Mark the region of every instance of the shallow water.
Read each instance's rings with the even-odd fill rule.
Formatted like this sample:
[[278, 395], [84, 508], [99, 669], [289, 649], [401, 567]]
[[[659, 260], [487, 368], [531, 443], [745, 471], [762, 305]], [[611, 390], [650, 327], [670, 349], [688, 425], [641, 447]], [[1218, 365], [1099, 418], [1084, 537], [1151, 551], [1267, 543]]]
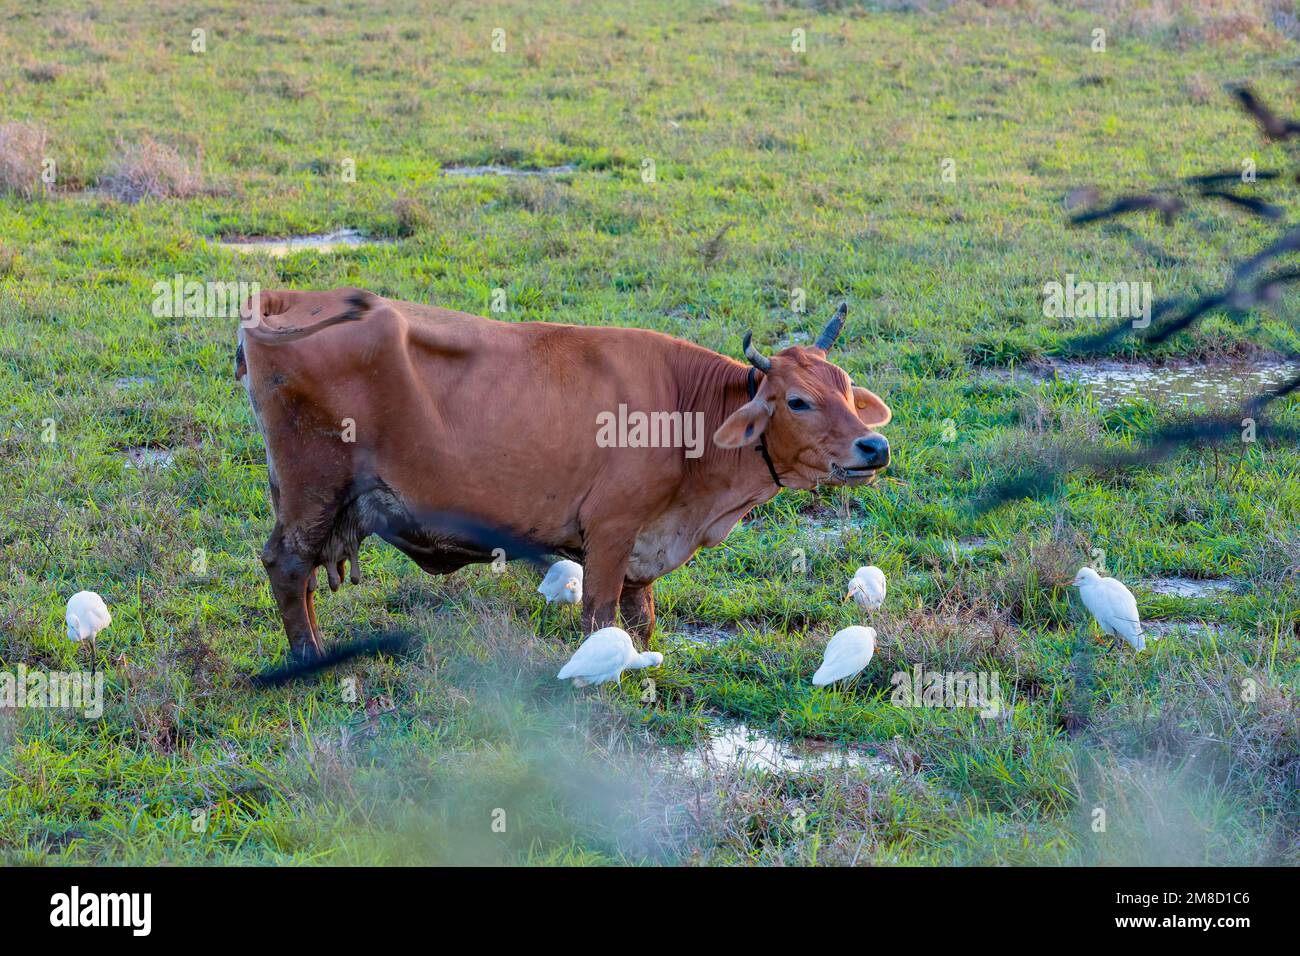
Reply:
[[812, 342], [812, 338], [810, 333], [803, 331], [792, 331], [775, 343], [772, 349], [775, 353], [794, 346], [809, 346]]
[[304, 251], [331, 252], [341, 249], [388, 244], [392, 240], [368, 238], [356, 229], [344, 229], [326, 234], [318, 234], [281, 238], [258, 238], [217, 242], [219, 248], [238, 253], [261, 253], [277, 258]]
[[153, 383], [155, 379], [149, 376], [128, 376], [115, 379], [112, 384], [114, 391], [124, 391], [139, 387], [142, 387]]
[[1219, 624], [1195, 621], [1159, 621], [1143, 622], [1143, 630], [1147, 637], [1148, 643], [1153, 639], [1162, 639], [1172, 636], [1199, 638], [1218, 637], [1226, 632], [1226, 627]]
[[680, 622], [670, 631], [670, 635], [691, 644], [704, 645], [714, 645], [733, 640], [738, 636], [739, 632], [735, 625], [721, 625], [693, 622]]
[[880, 758], [840, 743], [783, 740], [742, 723], [725, 722], [718, 724], [710, 738], [695, 748], [680, 753], [682, 764], [690, 773], [701, 774], [711, 771], [754, 771], [785, 774], [847, 768], [860, 769], [883, 773], [892, 772], [890, 765]]
[[545, 176], [553, 176], [576, 172], [576, 167], [568, 164], [558, 166], [529, 169], [523, 169], [497, 165], [491, 165], [456, 167], [448, 167], [441, 170], [445, 176], [462, 177], [487, 176], [493, 175], [512, 177]]
[[1192, 598], [1204, 598], [1223, 593], [1231, 593], [1237, 589], [1237, 582], [1230, 579], [1196, 579], [1179, 576], [1172, 576], [1141, 581], [1141, 587], [1158, 594]]
[[135, 447], [123, 451], [124, 466], [129, 469], [169, 468], [173, 465], [174, 453], [171, 449], [144, 447]]
[[836, 516], [822, 517], [801, 516], [797, 526], [799, 533], [809, 539], [816, 541], [832, 541], [856, 533], [861, 533], [863, 529], [861, 522], [852, 518]]
[[1217, 410], [1235, 408], [1266, 389], [1283, 383], [1300, 373], [1300, 362], [1267, 360], [1247, 363], [1176, 363], [1159, 366], [1107, 361], [1092, 363], [1073, 362], [1053, 364], [1046, 370], [1024, 372], [1040, 379], [1055, 377], [1087, 386], [1100, 404], [1111, 407], [1127, 401], [1138, 400]]

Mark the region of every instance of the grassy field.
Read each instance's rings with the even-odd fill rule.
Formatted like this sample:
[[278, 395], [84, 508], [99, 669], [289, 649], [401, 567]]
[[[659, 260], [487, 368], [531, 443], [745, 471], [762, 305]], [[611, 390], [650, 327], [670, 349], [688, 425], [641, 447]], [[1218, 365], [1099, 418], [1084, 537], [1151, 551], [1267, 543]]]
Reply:
[[[103, 593], [115, 617], [99, 643], [108, 699], [98, 722], [50, 709], [0, 709], [0, 863], [108, 863], [1300, 863], [1299, 450], [1269, 443], [1186, 451], [1155, 469], [1070, 477], [1053, 492], [980, 514], [971, 505], [986, 485], [1067, 448], [1120, 448], [1184, 408], [1140, 399], [1111, 409], [1077, 386], [988, 373], [1056, 354], [1098, 322], [1043, 317], [1042, 284], [1066, 276], [1151, 281], [1157, 297], [1215, 289], [1231, 256], [1267, 242], [1272, 229], [1211, 205], [1167, 228], [1148, 215], [1111, 230], [1066, 228], [1062, 196], [1089, 183], [1108, 195], [1192, 172], [1286, 162], [1231, 105], [1222, 84], [1247, 81], [1286, 110], [1295, 105], [1297, 45], [1247, 2], [1223, 15], [1155, 16], [1146, 4], [961, 3], [940, 10], [706, 2], [454, 4], [211, 1], [0, 8], [0, 173], [55, 158], [52, 188], [0, 196], [0, 669], [78, 667], [63, 627], [63, 602], [83, 586]], [[363, 549], [364, 581], [317, 602], [328, 638], [399, 627], [418, 635], [417, 647], [276, 690], [252, 688], [248, 676], [280, 663], [288, 650], [258, 556], [272, 524], [263, 447], [233, 373], [234, 321], [154, 316], [152, 287], [177, 275], [303, 289], [346, 285], [488, 315], [492, 289], [505, 289], [508, 319], [652, 327], [737, 356], [745, 328], [765, 347], [817, 327], [842, 298], [851, 318], [834, 361], [893, 405], [893, 465], [875, 489], [784, 493], [658, 586], [663, 665], [651, 701], [634, 678], [596, 692], [561, 687], [553, 675], [580, 637], [574, 614], [540, 615], [534, 570], [474, 568], [434, 579], [373, 538]], [[762, 773], [696, 767], [681, 756], [730, 723], [876, 756], [871, 767]], [[852, 687], [817, 690], [808, 683], [829, 634], [861, 617], [840, 599], [853, 568], [869, 562], [890, 575], [876, 659]], [[1181, 623], [1143, 655], [1098, 640], [1075, 593], [1055, 583], [1092, 557], [1135, 587], [1146, 620]], [[1216, 316], [1143, 358], [1220, 358], [1300, 351], [1291, 301], [1242, 325]], [[998, 673], [1008, 706], [1002, 715], [892, 705], [890, 675], [915, 667]], [[218, 247], [220, 238], [319, 233], [347, 227], [392, 242], [328, 254], [241, 257]], [[1135, 583], [1164, 575], [1237, 579], [1245, 586], [1204, 600], [1157, 595]], [[551, 177], [445, 176], [447, 166], [574, 167]], [[167, 195], [130, 202], [140, 166], [164, 174]], [[172, 467], [125, 468], [125, 452], [170, 449]], [[702, 627], [733, 635], [706, 645], [681, 640]], [[1286, 400], [1276, 420], [1300, 425], [1300, 402]], [[1090, 49], [1094, 27], [1107, 29], [1106, 52]], [[790, 308], [793, 288], [806, 290], [807, 313]]]

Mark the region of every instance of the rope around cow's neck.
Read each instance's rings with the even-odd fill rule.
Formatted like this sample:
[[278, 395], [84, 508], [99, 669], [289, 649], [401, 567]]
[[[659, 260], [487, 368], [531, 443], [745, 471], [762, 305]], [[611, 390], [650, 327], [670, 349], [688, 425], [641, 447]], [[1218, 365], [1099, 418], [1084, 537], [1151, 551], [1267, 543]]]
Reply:
[[[771, 477], [778, 488], [784, 488], [767, 449], [765, 439], [765, 434], [760, 434], [756, 447], [768, 469]], [[748, 398], [752, 401], [756, 395], [757, 389], [757, 369], [752, 367], [748, 371], [747, 384]]]

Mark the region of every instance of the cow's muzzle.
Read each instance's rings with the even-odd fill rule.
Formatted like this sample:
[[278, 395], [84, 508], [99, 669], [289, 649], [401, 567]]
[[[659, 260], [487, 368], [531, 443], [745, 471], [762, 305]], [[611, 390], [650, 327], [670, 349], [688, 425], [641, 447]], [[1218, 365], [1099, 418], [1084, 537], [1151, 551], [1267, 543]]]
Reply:
[[889, 448], [887, 440], [878, 434], [873, 434], [857, 440], [854, 444], [857, 460], [843, 465], [832, 462], [829, 478], [833, 481], [842, 484], [858, 484], [872, 481], [875, 477], [889, 463]]
[[848, 469], [850, 472], [860, 470], [878, 470], [887, 466], [890, 458], [890, 451], [888, 441], [882, 436], [878, 434], [872, 434], [859, 439], [855, 442], [854, 446], [860, 457], [860, 462]]

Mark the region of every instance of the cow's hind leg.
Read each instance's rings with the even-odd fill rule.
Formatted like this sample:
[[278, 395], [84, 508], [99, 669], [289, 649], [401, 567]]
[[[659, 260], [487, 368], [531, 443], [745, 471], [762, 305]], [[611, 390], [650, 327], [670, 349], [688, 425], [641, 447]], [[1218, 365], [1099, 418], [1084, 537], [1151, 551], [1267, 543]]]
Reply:
[[323, 648], [323, 634], [317, 620], [314, 600], [318, 584], [318, 576], [314, 567], [308, 576], [305, 602], [309, 623], [314, 635], [317, 644]]
[[619, 607], [624, 628], [627, 629], [637, 647], [643, 650], [647, 647], [655, 627], [655, 609], [652, 582], [640, 584], [625, 581], [620, 598]]
[[314, 623], [314, 609], [311, 605], [312, 597], [309, 587], [315, 574], [316, 561], [314, 555], [306, 554], [291, 541], [292, 537], [278, 521], [262, 553], [262, 558], [293, 654], [301, 660], [313, 660], [322, 654], [324, 649]]

